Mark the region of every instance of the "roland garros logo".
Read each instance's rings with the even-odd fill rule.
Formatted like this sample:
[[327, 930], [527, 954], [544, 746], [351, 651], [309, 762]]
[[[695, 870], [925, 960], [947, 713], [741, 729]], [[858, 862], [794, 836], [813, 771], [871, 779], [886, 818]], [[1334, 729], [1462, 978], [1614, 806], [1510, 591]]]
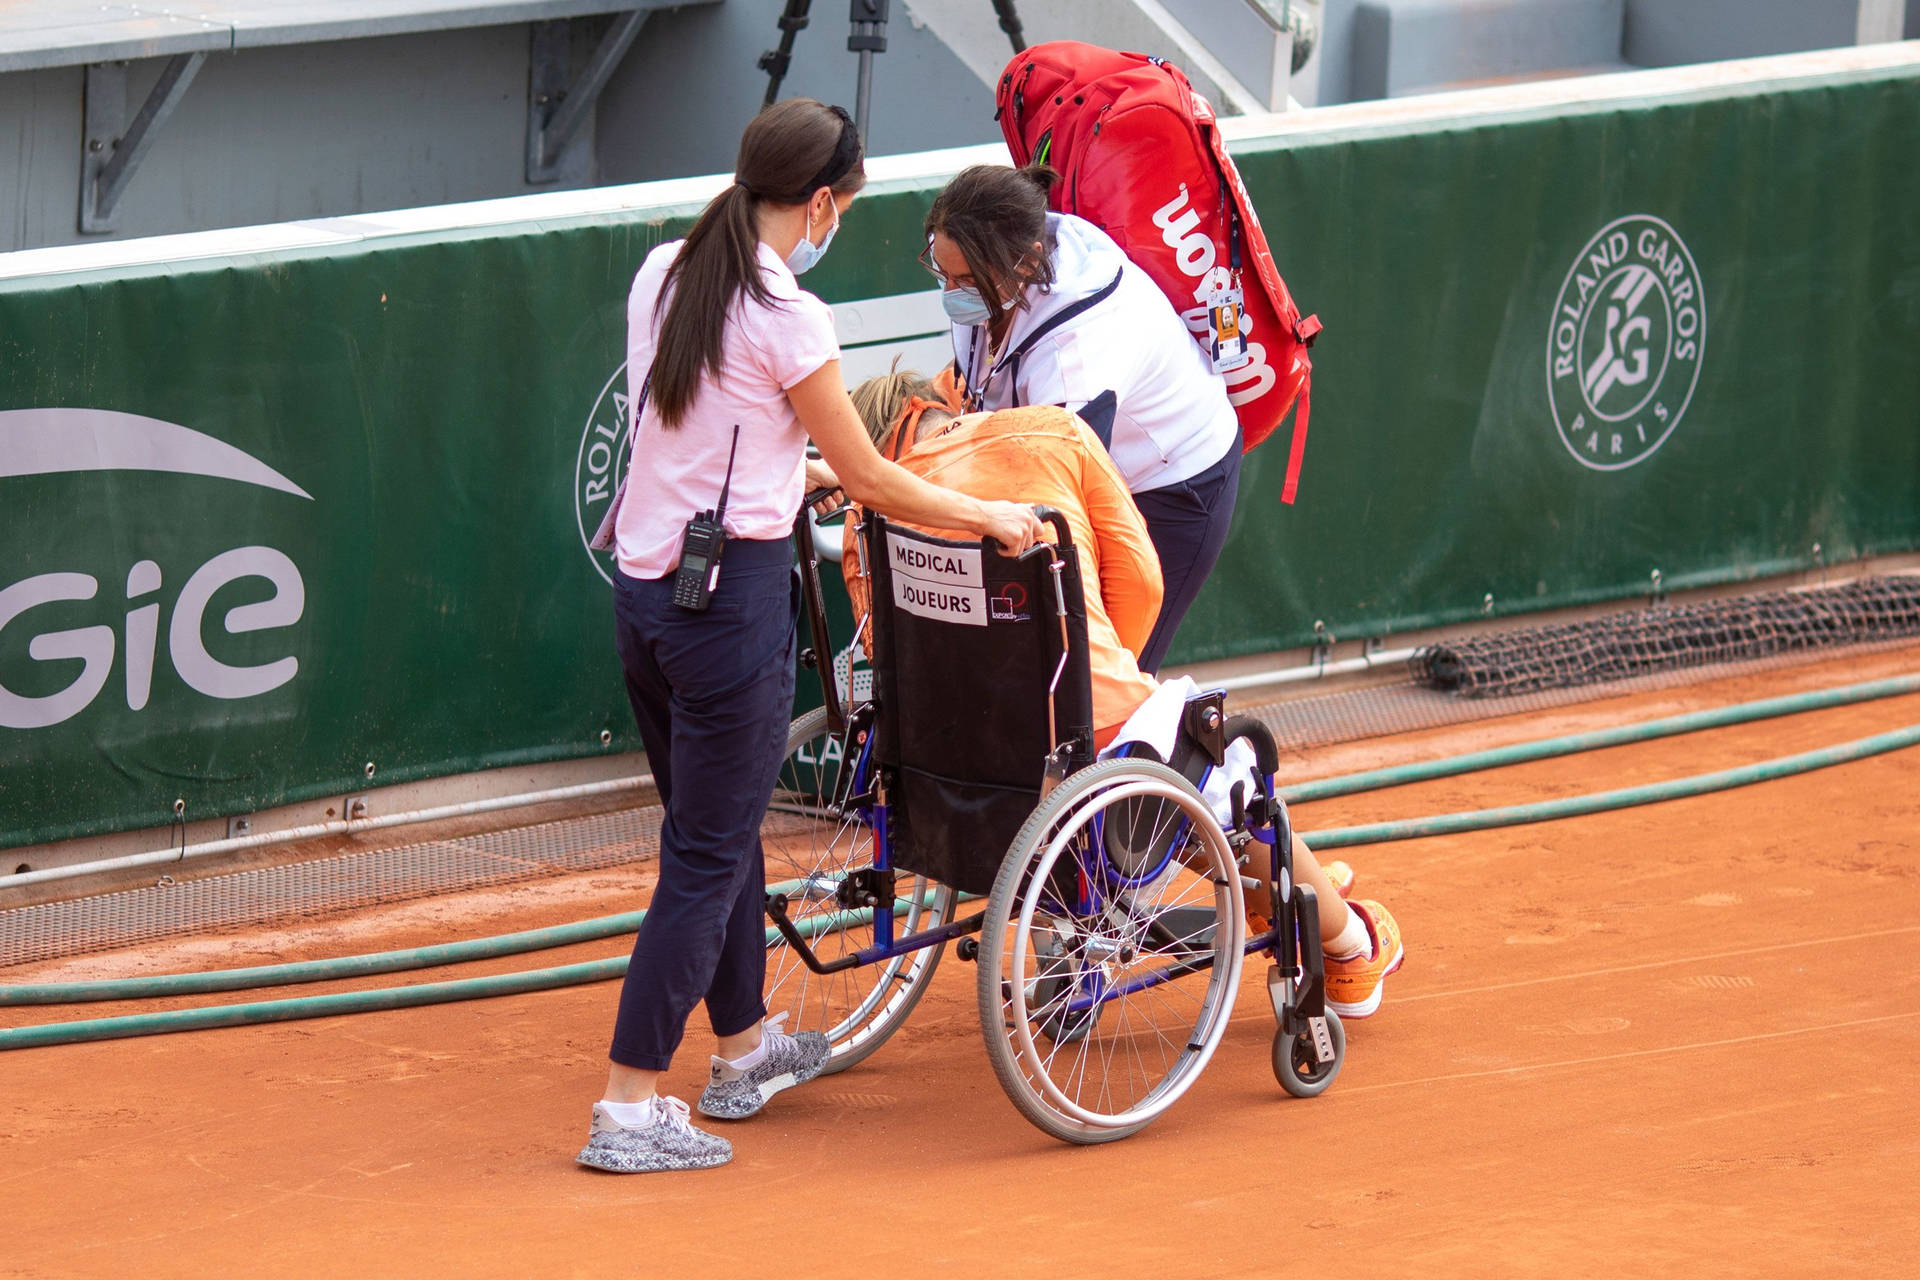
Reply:
[[1628, 215], [1605, 226], [1582, 250], [1563, 283], [1552, 314], [1547, 359], [1550, 403], [1560, 438], [1579, 463], [1598, 471], [1627, 469], [1651, 456], [1677, 429], [1697, 386], [1706, 338], [1706, 317], [1701, 277], [1691, 254], [1671, 225], [1651, 215]]
[[581, 548], [601, 577], [611, 585], [612, 554], [590, 550], [589, 543], [605, 515], [629, 462], [630, 418], [625, 382], [626, 365], [624, 361], [607, 380], [595, 401], [581, 433], [576, 460], [573, 489], [577, 528]]

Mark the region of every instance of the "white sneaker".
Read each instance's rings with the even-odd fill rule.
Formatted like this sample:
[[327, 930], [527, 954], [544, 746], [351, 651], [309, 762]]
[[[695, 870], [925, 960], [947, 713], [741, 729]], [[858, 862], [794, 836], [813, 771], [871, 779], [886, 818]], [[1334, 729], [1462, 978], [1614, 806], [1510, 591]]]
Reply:
[[737, 1068], [717, 1056], [710, 1058], [710, 1081], [699, 1100], [698, 1109], [702, 1115], [718, 1119], [737, 1120], [755, 1116], [775, 1094], [816, 1077], [827, 1062], [831, 1047], [826, 1037], [815, 1030], [788, 1035], [781, 1031], [786, 1015], [782, 1014], [767, 1022], [763, 1029], [764, 1057], [751, 1068]]
[[582, 1165], [614, 1173], [634, 1173], [709, 1168], [728, 1163], [733, 1152], [728, 1140], [699, 1130], [690, 1123], [688, 1105], [674, 1097], [654, 1097], [648, 1122], [634, 1128], [621, 1125], [597, 1102], [593, 1109], [589, 1142], [575, 1159]]

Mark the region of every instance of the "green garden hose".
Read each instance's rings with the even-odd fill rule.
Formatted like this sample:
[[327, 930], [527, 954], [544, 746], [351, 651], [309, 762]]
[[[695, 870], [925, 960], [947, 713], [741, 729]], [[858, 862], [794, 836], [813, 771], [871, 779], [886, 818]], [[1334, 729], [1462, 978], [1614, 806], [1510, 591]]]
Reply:
[[[625, 975], [630, 957], [622, 956], [543, 969], [423, 984], [210, 1007], [0, 1029], [0, 1051], [369, 1012], [496, 997], [611, 980]], [[812, 937], [843, 924], [870, 923], [872, 910], [863, 909], [803, 919], [795, 924], [804, 936]], [[895, 915], [905, 914], [909, 905], [905, 900], [895, 902]], [[766, 944], [773, 945], [780, 935], [769, 926]]]
[[38, 1005], [125, 1000], [201, 994], [343, 979], [455, 964], [560, 947], [635, 932], [645, 912], [633, 911], [568, 924], [471, 940], [353, 956], [221, 970], [104, 980], [0, 986], [0, 1006]]
[[[0, 986], [0, 1006], [56, 1004], [182, 996], [336, 980], [451, 965], [559, 947], [632, 933], [645, 913], [636, 911], [492, 937], [363, 955], [216, 971], [79, 982]], [[1911, 675], [1738, 704], [1597, 731], [1547, 739], [1437, 760], [1303, 782], [1280, 790], [1290, 804], [1328, 798], [1809, 711], [1920, 692], [1920, 675]], [[1319, 833], [1313, 841], [1316, 848], [1344, 847], [1352, 828]], [[1448, 815], [1443, 818], [1413, 819], [1412, 823], [1455, 821], [1464, 815]], [[770, 886], [770, 891], [795, 890], [797, 881]], [[1375, 837], [1379, 839], [1413, 838], [1408, 835]]]
[[387, 988], [12, 1028], [0, 1030], [0, 1051], [377, 1011], [510, 995], [607, 980], [623, 976], [628, 964], [627, 956], [516, 973]]
[[1441, 759], [1303, 782], [1279, 788], [1280, 797], [1290, 805], [1589, 751], [1782, 716], [1920, 692], [1920, 675], [1909, 675], [1716, 708], [1607, 729], [1529, 742]]
[[[321, 1017], [494, 997], [607, 980], [624, 975], [628, 959], [618, 957], [554, 968], [401, 987], [23, 1027], [0, 1030], [0, 1051], [219, 1027]], [[1665, 782], [1538, 803], [1307, 833], [1308, 843], [1318, 849], [1339, 848], [1554, 820], [1678, 799], [1779, 779], [1920, 744], [1920, 724], [1846, 743], [1747, 766]], [[836, 913], [801, 923], [810, 935], [847, 923], [863, 923], [863, 912]], [[903, 913], [909, 904], [898, 901], [895, 914]], [[770, 928], [768, 946], [776, 940]]]
[[1742, 767], [1663, 782], [1536, 803], [1303, 833], [1303, 837], [1315, 851], [1550, 821], [1695, 796], [1781, 778], [1850, 762], [1920, 744], [1920, 724], [1843, 744]]
[[[631, 911], [572, 923], [456, 942], [353, 956], [221, 970], [104, 980], [0, 986], [0, 1006], [77, 1003], [169, 997], [337, 980], [484, 960], [635, 933], [645, 912]], [[768, 892], [796, 892], [801, 882], [787, 881], [768, 886]]]

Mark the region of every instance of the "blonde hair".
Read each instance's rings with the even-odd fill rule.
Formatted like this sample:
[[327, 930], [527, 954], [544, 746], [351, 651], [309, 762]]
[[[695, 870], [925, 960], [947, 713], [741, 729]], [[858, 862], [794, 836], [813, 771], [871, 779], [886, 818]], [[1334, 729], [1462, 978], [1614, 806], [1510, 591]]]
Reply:
[[888, 373], [867, 379], [853, 389], [851, 396], [855, 408], [872, 442], [879, 448], [899, 421], [909, 402], [915, 396], [932, 401], [943, 401], [939, 389], [917, 371], [899, 369], [897, 356]]

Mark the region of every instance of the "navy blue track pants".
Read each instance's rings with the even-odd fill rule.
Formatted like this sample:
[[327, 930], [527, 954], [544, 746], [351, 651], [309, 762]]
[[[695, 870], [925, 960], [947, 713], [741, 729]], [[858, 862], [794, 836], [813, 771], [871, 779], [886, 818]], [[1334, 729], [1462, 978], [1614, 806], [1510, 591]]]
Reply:
[[1179, 626], [1206, 581], [1226, 542], [1236, 501], [1241, 468], [1241, 445], [1237, 435], [1226, 456], [1207, 470], [1181, 482], [1132, 495], [1143, 516], [1161, 566], [1165, 586], [1162, 608], [1139, 660], [1139, 667], [1148, 674], [1158, 673]]
[[736, 1035], [762, 1019], [765, 967], [764, 866], [759, 831], [782, 761], [794, 693], [797, 580], [789, 541], [730, 541], [724, 552], [719, 588], [707, 613], [688, 612], [671, 604], [672, 579], [634, 579], [615, 571], [615, 633], [629, 697], [665, 811], [660, 840], [658, 885], [640, 928], [621, 994], [610, 1055], [613, 1062], [643, 1070], [667, 1070], [695, 1004], [704, 1000], [716, 1036]]

